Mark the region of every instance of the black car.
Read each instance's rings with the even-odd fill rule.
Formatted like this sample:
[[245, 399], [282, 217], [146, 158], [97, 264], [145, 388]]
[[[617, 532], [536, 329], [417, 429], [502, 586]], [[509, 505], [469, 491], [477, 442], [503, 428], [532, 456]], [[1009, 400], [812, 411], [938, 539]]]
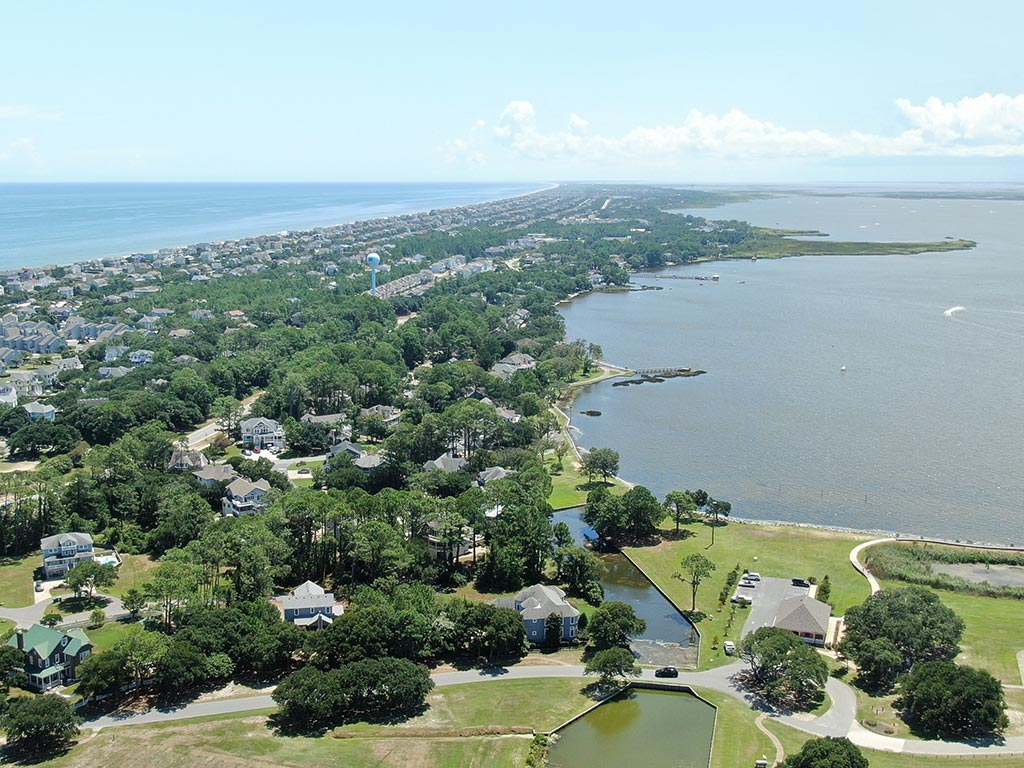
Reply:
[[677, 678], [679, 674], [677, 668], [671, 666], [668, 666], [657, 669], [654, 674], [656, 678]]
[[792, 578], [791, 582], [793, 586], [809, 588], [811, 586], [809, 581], [805, 579], [801, 578]]

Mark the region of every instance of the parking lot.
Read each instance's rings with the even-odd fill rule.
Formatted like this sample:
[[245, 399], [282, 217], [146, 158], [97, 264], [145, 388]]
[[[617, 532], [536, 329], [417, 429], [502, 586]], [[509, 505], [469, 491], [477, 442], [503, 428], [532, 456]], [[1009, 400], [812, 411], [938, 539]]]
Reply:
[[785, 599], [808, 595], [809, 588], [794, 586], [789, 579], [763, 577], [753, 588], [737, 588], [736, 593], [740, 596], [750, 598], [752, 602], [747, 619], [744, 625], [743, 636], [761, 627], [773, 625], [781, 604]]

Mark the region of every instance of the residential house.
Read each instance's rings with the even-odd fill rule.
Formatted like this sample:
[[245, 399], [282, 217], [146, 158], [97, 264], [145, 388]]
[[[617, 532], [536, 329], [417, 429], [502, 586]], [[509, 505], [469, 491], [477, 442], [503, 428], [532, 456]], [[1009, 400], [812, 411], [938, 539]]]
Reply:
[[383, 457], [378, 454], [370, 453], [365, 453], [351, 461], [353, 466], [365, 472], [370, 472], [385, 463]]
[[329, 460], [337, 457], [342, 454], [353, 460], [358, 458], [363, 455], [363, 451], [362, 446], [357, 443], [352, 442], [348, 440], [342, 440], [330, 448], [327, 455]]
[[190, 471], [204, 468], [210, 464], [209, 460], [201, 451], [195, 450], [182, 450], [177, 448], [173, 450], [167, 465], [168, 470], [180, 472]]
[[307, 413], [301, 417], [300, 421], [304, 423], [321, 424], [331, 426], [342, 423], [345, 414], [337, 413], [333, 414], [315, 415]]
[[7, 382], [0, 384], [0, 404], [2, 404], [13, 407], [18, 404], [18, 394], [13, 384]]
[[104, 362], [112, 362], [117, 360], [128, 352], [128, 347], [121, 345], [107, 345], [104, 350]]
[[272, 419], [261, 417], [247, 419], [242, 421], [240, 426], [242, 442], [246, 446], [260, 449], [270, 447], [283, 448], [285, 440], [284, 430], [280, 423]]
[[392, 426], [399, 421], [401, 414], [401, 409], [387, 405], [376, 405], [371, 407], [361, 409], [359, 413], [360, 417], [379, 416], [387, 426]]
[[264, 498], [271, 488], [267, 480], [262, 479], [252, 482], [243, 477], [238, 477], [227, 486], [225, 496], [222, 500], [222, 514], [238, 516], [262, 513], [268, 508]]
[[791, 631], [807, 643], [819, 647], [824, 647], [831, 613], [831, 606], [808, 596], [804, 595], [783, 600], [777, 612], [773, 626]]
[[212, 487], [218, 483], [230, 483], [241, 476], [234, 468], [226, 464], [221, 465], [209, 465], [196, 470], [192, 471], [192, 475], [201, 484], [208, 488]]
[[98, 377], [102, 379], [116, 379], [128, 375], [131, 371], [131, 369], [123, 366], [103, 366], [98, 369], [97, 372]]
[[345, 608], [336, 602], [334, 594], [327, 592], [319, 585], [311, 581], [307, 581], [295, 589], [290, 594], [279, 598], [278, 602], [283, 612], [285, 621], [310, 629], [320, 629], [332, 623], [335, 617], [343, 614]]
[[183, 328], [180, 328], [172, 330], [167, 334], [171, 338], [180, 339], [187, 338], [193, 334], [192, 330]]
[[561, 640], [574, 641], [578, 635], [579, 610], [566, 601], [564, 591], [557, 587], [537, 584], [523, 590], [512, 597], [503, 597], [490, 601], [494, 606], [512, 608], [522, 615], [525, 627], [527, 640], [532, 643], [541, 644], [546, 642], [546, 618], [553, 613], [562, 618], [562, 629]]
[[40, 692], [73, 683], [76, 679], [78, 666], [91, 655], [93, 646], [87, 635], [80, 628], [66, 631], [34, 624], [27, 630], [19, 629], [6, 643], [24, 653], [23, 669], [28, 678], [30, 688]]
[[495, 466], [486, 468], [477, 474], [477, 484], [481, 487], [485, 487], [487, 484], [496, 480], [500, 480], [516, 474], [515, 470], [509, 470], [499, 466]]
[[72, 532], [58, 534], [41, 539], [40, 544], [43, 557], [43, 571], [46, 579], [53, 579], [62, 578], [72, 569], [83, 562], [94, 560], [95, 556], [92, 537], [89, 533]]
[[36, 401], [32, 401], [23, 405], [23, 409], [28, 413], [31, 421], [54, 421], [57, 411], [54, 406]]
[[508, 356], [500, 360], [492, 366], [489, 373], [503, 380], [510, 378], [515, 373], [522, 370], [529, 370], [536, 367], [536, 361], [531, 355], [520, 352]]
[[129, 354], [129, 361], [136, 367], [141, 367], [152, 363], [154, 355], [152, 350], [141, 349], [133, 351]]
[[427, 521], [426, 541], [431, 555], [436, 559], [442, 559], [446, 561], [450, 561], [468, 554], [472, 551], [473, 543], [473, 530], [467, 526], [463, 526], [460, 531], [444, 531], [439, 520], [435, 518]]
[[435, 469], [450, 473], [460, 471], [466, 463], [466, 459], [461, 457], [454, 456], [450, 453], [446, 453], [433, 460], [425, 462], [422, 466], [423, 470], [428, 471]]

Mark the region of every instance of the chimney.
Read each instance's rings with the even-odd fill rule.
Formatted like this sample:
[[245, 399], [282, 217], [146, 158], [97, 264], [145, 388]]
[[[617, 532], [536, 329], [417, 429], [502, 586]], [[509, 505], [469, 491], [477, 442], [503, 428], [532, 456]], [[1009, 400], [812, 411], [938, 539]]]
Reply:
[[16, 633], [17, 641], [17, 646], [19, 651], [24, 652], [24, 629], [17, 629]]

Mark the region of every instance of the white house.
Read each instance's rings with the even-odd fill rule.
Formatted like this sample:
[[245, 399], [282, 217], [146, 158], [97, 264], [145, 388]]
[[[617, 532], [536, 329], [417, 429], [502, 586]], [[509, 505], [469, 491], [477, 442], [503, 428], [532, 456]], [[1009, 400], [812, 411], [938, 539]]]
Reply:
[[54, 406], [36, 401], [32, 401], [23, 405], [23, 409], [28, 413], [31, 421], [54, 421], [57, 410]]
[[277, 599], [284, 614], [284, 620], [299, 626], [312, 629], [320, 629], [332, 623], [335, 617], [343, 614], [344, 607], [336, 603], [334, 594], [326, 592], [322, 587], [312, 581], [307, 581], [288, 594]]
[[244, 420], [240, 424], [242, 443], [247, 446], [257, 448], [274, 447], [283, 448], [285, 440], [284, 430], [279, 422], [268, 418], [258, 417]]

